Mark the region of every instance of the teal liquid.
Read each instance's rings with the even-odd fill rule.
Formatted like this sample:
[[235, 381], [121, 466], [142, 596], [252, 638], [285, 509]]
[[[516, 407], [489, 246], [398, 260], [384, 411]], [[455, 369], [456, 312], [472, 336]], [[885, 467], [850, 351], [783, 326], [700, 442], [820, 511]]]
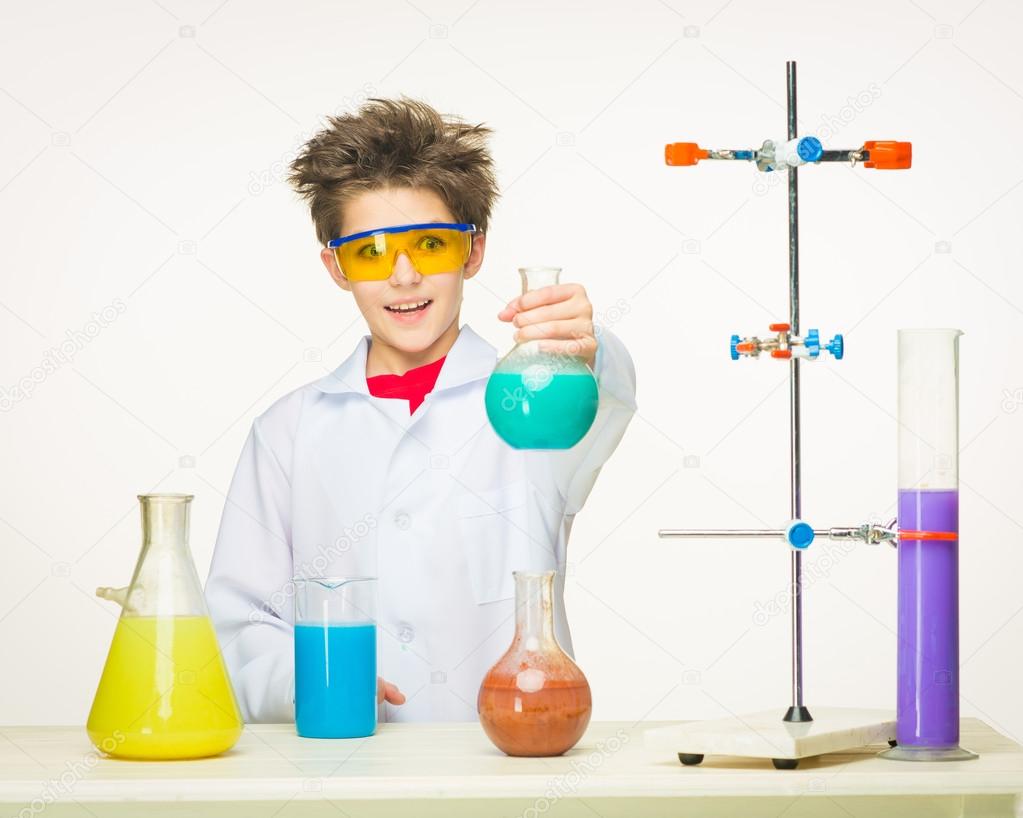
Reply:
[[529, 381], [520, 373], [494, 372], [488, 381], [485, 397], [487, 415], [494, 430], [507, 444], [517, 449], [567, 449], [579, 442], [590, 428], [596, 415], [599, 401], [596, 381], [591, 374], [555, 374], [540, 389], [534, 382], [529, 389]]

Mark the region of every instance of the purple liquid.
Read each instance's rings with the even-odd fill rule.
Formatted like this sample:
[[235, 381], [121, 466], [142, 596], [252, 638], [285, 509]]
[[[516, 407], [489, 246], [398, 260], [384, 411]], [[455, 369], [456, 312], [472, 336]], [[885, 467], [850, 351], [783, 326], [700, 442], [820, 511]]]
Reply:
[[[898, 650], [897, 741], [900, 746], [936, 748], [957, 746], [959, 738], [958, 609], [958, 541], [915, 540], [900, 538], [898, 548]], [[958, 490], [899, 490], [898, 526], [902, 530], [958, 532]]]

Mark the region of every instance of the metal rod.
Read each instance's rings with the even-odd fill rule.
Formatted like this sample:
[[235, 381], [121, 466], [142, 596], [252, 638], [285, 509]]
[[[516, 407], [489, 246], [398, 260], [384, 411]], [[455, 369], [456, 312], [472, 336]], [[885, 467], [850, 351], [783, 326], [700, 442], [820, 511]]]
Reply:
[[[786, 530], [780, 529], [662, 529], [658, 531], [659, 537], [670, 538], [783, 538]], [[846, 529], [813, 529], [814, 537], [831, 537], [834, 532], [846, 531]]]
[[824, 150], [817, 162], [851, 162], [854, 158], [857, 161], [869, 161], [870, 156], [870, 152], [862, 148], [858, 149], [840, 149]]
[[[801, 552], [793, 548], [791, 556], [791, 574], [790, 591], [792, 658], [792, 704], [785, 716], [786, 720], [810, 721], [809, 713], [804, 710], [802, 685], [803, 657]], [[790, 485], [791, 493], [790, 512], [793, 519], [801, 519], [801, 428], [800, 405], [800, 360], [792, 357], [790, 364]], [[798, 235], [798, 170], [794, 167], [788, 170], [789, 282], [789, 322], [792, 334], [799, 335], [799, 258]], [[786, 68], [788, 140], [797, 138], [797, 81], [795, 61], [787, 61]]]
[[[886, 526], [873, 523], [865, 523], [858, 526], [850, 526], [813, 529], [814, 537], [835, 540], [859, 540], [872, 545], [887, 541], [894, 544], [898, 536], [893, 523]], [[703, 539], [731, 538], [742, 539], [751, 538], [784, 539], [786, 532], [782, 529], [660, 529], [657, 534], [662, 538], [680, 538]]]
[[[703, 538], [745, 538], [749, 537], [758, 538], [775, 538], [784, 536], [785, 532], [781, 529], [662, 529], [658, 531], [658, 536], [663, 538], [680, 537]], [[819, 533], [815, 530], [815, 535]]]

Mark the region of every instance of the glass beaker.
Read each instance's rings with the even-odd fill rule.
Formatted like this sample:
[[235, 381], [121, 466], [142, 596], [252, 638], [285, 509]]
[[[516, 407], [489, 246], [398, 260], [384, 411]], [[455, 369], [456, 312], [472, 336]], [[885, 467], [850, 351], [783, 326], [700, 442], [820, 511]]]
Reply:
[[295, 689], [296, 729], [299, 736], [311, 738], [355, 738], [373, 735], [377, 724], [377, 657], [375, 611], [376, 579], [369, 577], [313, 577], [295, 579]]
[[[532, 340], [517, 344], [496, 366], [487, 383], [485, 401], [488, 418], [495, 432], [512, 447], [518, 449], [567, 449], [579, 442], [592, 425], [598, 409], [598, 385], [593, 372], [582, 358], [565, 353], [544, 352], [539, 349], [539, 341]], [[560, 268], [544, 267], [519, 268], [523, 292], [558, 283]]]
[[485, 676], [478, 695], [478, 713], [483, 730], [497, 747], [510, 756], [557, 756], [572, 748], [582, 736], [590, 720], [592, 705], [590, 687], [582, 671], [560, 646], [555, 635], [553, 617], [553, 571], [533, 573], [515, 571], [514, 575], [516, 592], [516, 628], [511, 646]]
[[143, 539], [141, 551], [129, 587], [120, 589], [98, 588], [96, 595], [120, 603], [122, 609], [87, 723], [87, 733], [95, 746], [110, 756], [138, 759], [169, 759], [198, 758], [219, 754], [234, 746], [244, 727], [188, 546], [189, 513], [192, 496], [181, 494], [140, 494]]
[[897, 745], [881, 754], [888, 759], [923, 761], [969, 759], [976, 755], [959, 747], [958, 474], [958, 340], [962, 333], [957, 329], [906, 329], [898, 331], [898, 417], [899, 487], [898, 496]]

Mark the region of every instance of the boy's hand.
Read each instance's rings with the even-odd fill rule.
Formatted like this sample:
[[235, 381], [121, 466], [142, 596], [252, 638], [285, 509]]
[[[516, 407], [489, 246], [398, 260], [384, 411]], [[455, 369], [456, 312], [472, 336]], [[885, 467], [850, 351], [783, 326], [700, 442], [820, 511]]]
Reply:
[[378, 703], [385, 701], [394, 705], [400, 705], [405, 703], [406, 698], [396, 685], [388, 682], [380, 677], [378, 677], [378, 686], [377, 693]]
[[573, 282], [547, 286], [532, 290], [512, 300], [498, 315], [499, 320], [512, 322], [518, 329], [514, 336], [516, 343], [532, 340], [546, 339], [539, 347], [545, 351], [572, 355], [583, 359], [590, 367], [594, 366], [597, 344], [593, 329], [592, 317], [593, 313], [592, 306], [582, 285]]

